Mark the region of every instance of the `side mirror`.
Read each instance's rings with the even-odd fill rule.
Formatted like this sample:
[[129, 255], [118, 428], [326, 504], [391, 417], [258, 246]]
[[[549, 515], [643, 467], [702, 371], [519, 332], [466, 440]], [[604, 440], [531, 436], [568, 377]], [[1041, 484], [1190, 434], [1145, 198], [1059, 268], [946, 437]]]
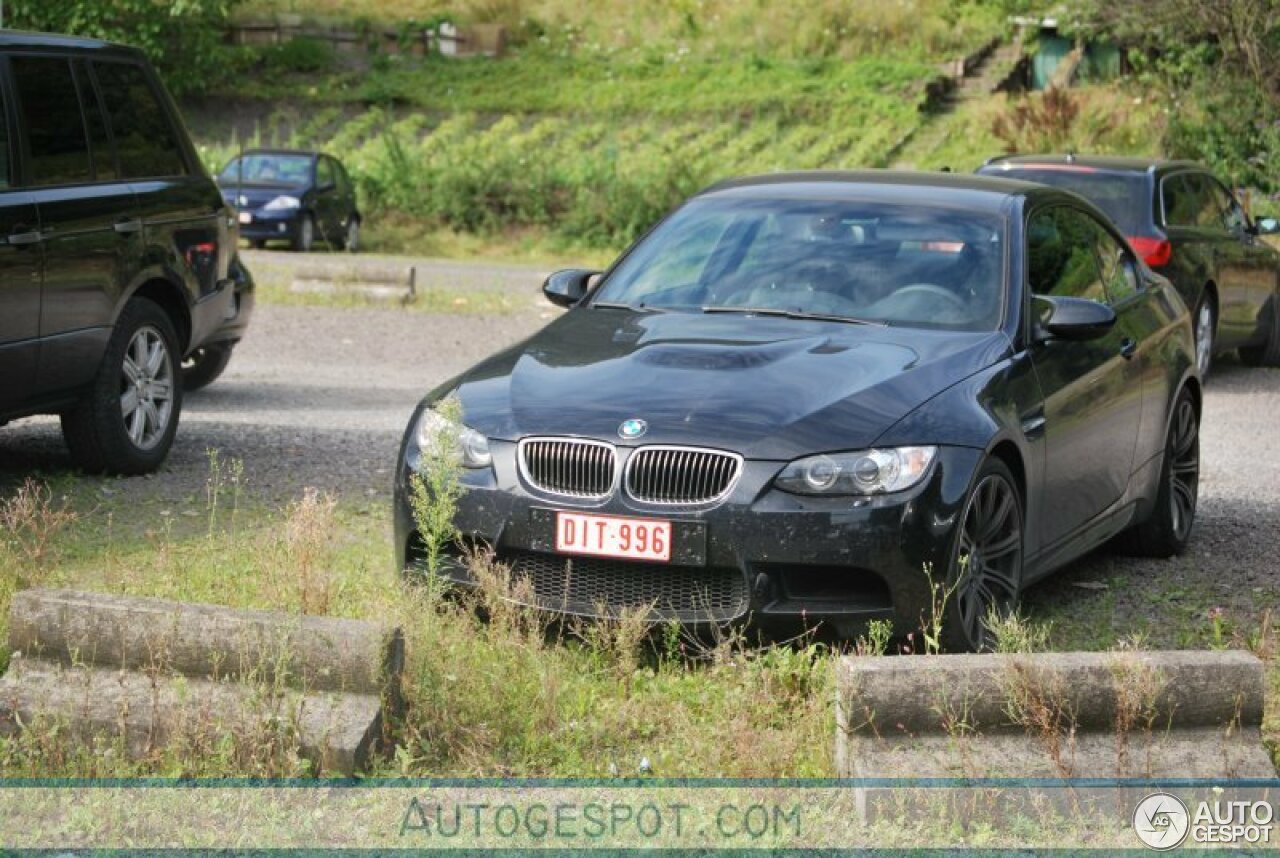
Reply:
[[1274, 218], [1268, 217], [1259, 220], [1255, 222], [1256, 231], [1258, 235], [1271, 235], [1280, 233], [1280, 221]]
[[336, 189], [336, 184], [333, 182], [324, 182], [317, 187], [317, 191], [320, 193], [326, 193], [331, 192]]
[[1039, 329], [1046, 337], [1074, 341], [1085, 341], [1102, 337], [1112, 329], [1117, 320], [1114, 310], [1106, 305], [1092, 300], [1081, 298], [1049, 296], [1035, 296], [1034, 300]]
[[542, 286], [543, 295], [553, 304], [564, 307], [571, 307], [585, 297], [588, 290], [587, 285], [590, 278], [600, 273], [599, 271], [583, 269], [568, 269], [551, 273]]

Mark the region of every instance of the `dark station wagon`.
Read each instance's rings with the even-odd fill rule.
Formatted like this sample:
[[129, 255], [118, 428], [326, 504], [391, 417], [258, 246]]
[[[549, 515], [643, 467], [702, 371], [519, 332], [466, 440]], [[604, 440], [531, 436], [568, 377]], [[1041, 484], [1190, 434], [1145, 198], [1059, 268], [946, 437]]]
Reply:
[[135, 474], [152, 470], [165, 459], [178, 425], [183, 390], [181, 361], [218, 336], [236, 336], [249, 309], [229, 272], [236, 245], [235, 217], [200, 162], [171, 99], [139, 50], [94, 40], [0, 31], [0, 423], [33, 414], [58, 414], [74, 460], [85, 470]]
[[1027, 155], [991, 159], [978, 173], [1046, 184], [1077, 192], [1104, 211], [1125, 234], [1133, 248], [1151, 269], [1170, 279], [1192, 312], [1199, 370], [1205, 375], [1215, 354], [1234, 349], [1247, 365], [1280, 365], [1280, 316], [1277, 312], [1277, 288], [1280, 283], [1280, 254], [1259, 237], [1277, 231], [1280, 225], [1270, 218], [1254, 222], [1228, 188], [1204, 167], [1192, 162], [1137, 158], [1064, 155]]

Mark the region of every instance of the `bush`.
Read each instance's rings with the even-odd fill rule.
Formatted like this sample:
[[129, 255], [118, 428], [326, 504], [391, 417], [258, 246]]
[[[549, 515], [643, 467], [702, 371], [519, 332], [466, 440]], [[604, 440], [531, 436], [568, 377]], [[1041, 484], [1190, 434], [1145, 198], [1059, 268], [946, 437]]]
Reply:
[[308, 37], [298, 37], [277, 45], [270, 46], [263, 53], [263, 61], [267, 69], [278, 72], [309, 73], [323, 72], [333, 65], [333, 48], [328, 42]]
[[230, 12], [240, 0], [174, 0], [168, 3], [148, 0], [10, 0], [5, 5], [6, 25], [14, 28], [92, 37], [129, 44], [141, 48], [155, 64], [171, 90], [178, 95], [205, 92], [225, 77], [231, 50], [222, 42]]

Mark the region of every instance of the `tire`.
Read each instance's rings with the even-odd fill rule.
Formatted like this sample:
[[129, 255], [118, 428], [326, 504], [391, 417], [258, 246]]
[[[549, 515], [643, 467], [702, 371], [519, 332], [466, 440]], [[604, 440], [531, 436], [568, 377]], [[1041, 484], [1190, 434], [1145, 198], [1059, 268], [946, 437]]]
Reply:
[[1215, 304], [1212, 294], [1207, 289], [1202, 296], [1192, 317], [1193, 330], [1195, 339], [1196, 361], [1202, 379], [1208, 376], [1213, 361], [1217, 319]]
[[343, 249], [350, 253], [355, 253], [359, 251], [360, 229], [361, 225], [359, 219], [353, 216], [349, 216], [346, 225], [343, 240]]
[[1237, 350], [1243, 364], [1253, 367], [1269, 366], [1271, 367], [1280, 366], [1280, 309], [1277, 305], [1277, 297], [1272, 297], [1270, 311], [1270, 331], [1267, 341], [1259, 346], [1241, 347]]
[[990, 610], [1008, 614], [1017, 609], [1021, 596], [1023, 576], [1024, 504], [1015, 477], [1000, 459], [989, 458], [979, 468], [964, 504], [956, 539], [951, 555], [945, 586], [948, 594], [943, 612], [942, 643], [948, 651], [982, 651], [991, 649], [994, 641], [985, 621]]
[[297, 234], [293, 241], [293, 250], [300, 252], [310, 252], [313, 248], [315, 237], [315, 220], [309, 213], [304, 213], [300, 219]]
[[182, 371], [184, 392], [190, 392], [206, 387], [220, 376], [228, 364], [232, 354], [233, 343], [216, 343], [196, 349], [182, 362]]
[[1198, 495], [1199, 463], [1199, 421], [1192, 394], [1184, 388], [1175, 401], [1167, 435], [1154, 511], [1148, 519], [1120, 535], [1118, 546], [1127, 553], [1143, 557], [1166, 558], [1181, 554], [1186, 548], [1194, 522]]
[[262, 239], [250, 239], [249, 244], [252, 249], [258, 250], [265, 249], [266, 241]]
[[[154, 471], [168, 455], [179, 421], [183, 388], [175, 329], [168, 315], [157, 304], [144, 298], [135, 298], [126, 304], [110, 337], [101, 364], [86, 396], [61, 418], [63, 434], [75, 463], [86, 472], [134, 475]], [[131, 411], [126, 399], [131, 393], [134, 407]]]

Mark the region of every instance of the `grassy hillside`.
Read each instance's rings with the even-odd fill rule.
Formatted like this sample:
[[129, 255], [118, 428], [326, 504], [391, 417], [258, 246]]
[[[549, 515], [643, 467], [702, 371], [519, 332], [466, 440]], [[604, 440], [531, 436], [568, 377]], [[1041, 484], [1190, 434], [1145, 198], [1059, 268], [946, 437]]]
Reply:
[[[354, 174], [370, 218], [367, 238], [378, 249], [449, 253], [439, 235], [466, 235], [527, 248], [618, 250], [689, 193], [726, 176], [790, 169], [880, 167], [892, 164], [901, 144], [925, 123], [953, 124], [918, 166], [969, 169], [1003, 147], [991, 132], [993, 116], [1006, 109], [1003, 95], [959, 115], [935, 118], [922, 113], [926, 85], [940, 74], [939, 63], [968, 53], [1005, 32], [1006, 22], [1000, 3], [893, 0], [873, 5], [852, 0], [821, 0], [803, 7], [783, 0], [577, 3], [566, 0], [476, 0], [457, 9], [459, 21], [500, 21], [510, 30], [515, 48], [502, 60], [376, 55], [369, 70], [346, 67], [317, 44], [270, 49], [249, 58], [236, 86], [191, 109], [195, 131], [211, 166], [223, 164], [240, 146], [274, 144], [325, 148], [343, 158]], [[402, 0], [382, 5], [353, 0], [306, 2], [307, 14], [350, 21], [437, 20], [447, 9], [434, 0]], [[1147, 151], [1159, 137], [1140, 133], [1124, 111], [1106, 110], [1096, 117], [1093, 149]], [[253, 17], [291, 11], [288, 0], [250, 0], [240, 13]], [[1092, 101], [1122, 104], [1127, 96], [1108, 91]]]
[[[385, 249], [422, 250], [423, 235], [441, 231], [495, 237], [519, 232], [535, 244], [608, 249], [620, 248], [687, 194], [726, 175], [784, 169], [885, 165], [894, 146], [918, 123], [926, 83], [938, 74], [938, 63], [971, 51], [1006, 26], [995, 4], [894, 0], [874, 6], [853, 0], [823, 0], [803, 6], [778, 0], [677, 2], [570, 2], [566, 0], [478, 0], [448, 7], [435, 0], [399, 0], [377, 4], [360, 0], [247, 0], [237, 14], [253, 18], [297, 11], [313, 18], [359, 25], [434, 21], [451, 12], [458, 22], [498, 22], [507, 27], [514, 48], [505, 58], [454, 60], [386, 55], [374, 58], [371, 70], [346, 67], [320, 44], [268, 49], [244, 58], [245, 70], [233, 86], [188, 109], [209, 164], [220, 165], [242, 145], [281, 144], [322, 147], [344, 158], [355, 177], [370, 217], [369, 240]], [[397, 224], [394, 235], [376, 225]]]

